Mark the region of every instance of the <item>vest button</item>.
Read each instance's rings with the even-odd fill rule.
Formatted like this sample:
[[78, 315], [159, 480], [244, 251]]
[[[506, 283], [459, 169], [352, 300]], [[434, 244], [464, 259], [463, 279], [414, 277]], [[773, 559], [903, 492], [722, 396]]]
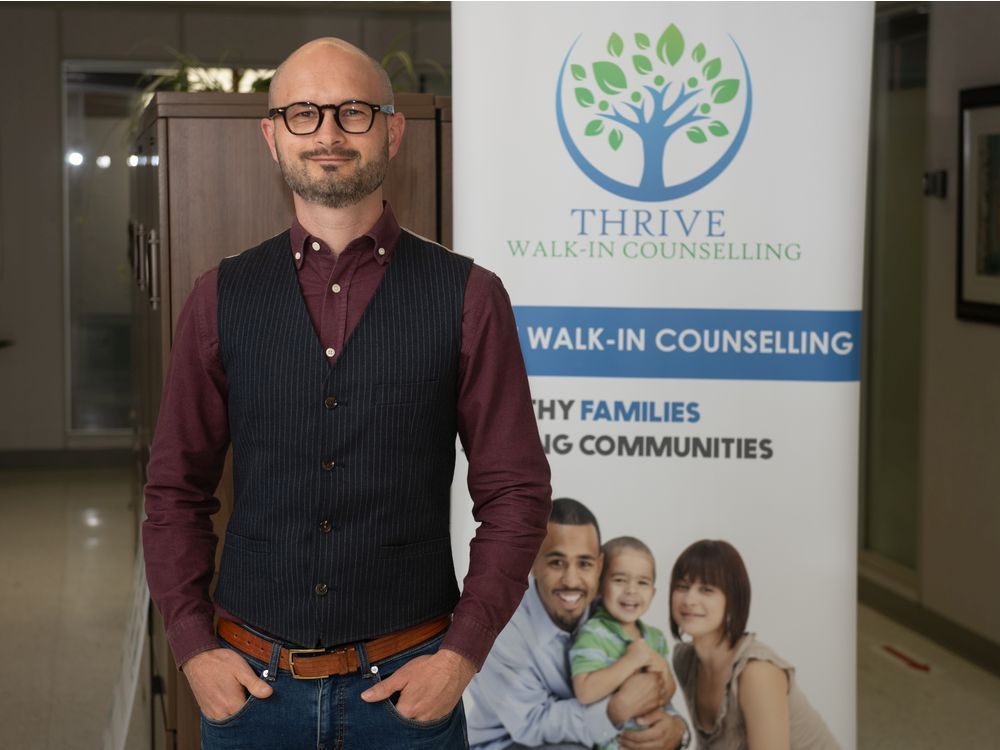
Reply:
[[331, 471], [335, 466], [335, 461], [331, 459], [328, 459], [323, 461], [321, 465], [323, 469], [327, 471]]
[[314, 589], [315, 593], [319, 596], [324, 596], [328, 593], [329, 589], [326, 583], [320, 583], [315, 585]]
[[321, 532], [326, 533], [330, 533], [332, 529], [332, 523], [327, 519], [323, 519], [319, 524], [319, 528]]
[[339, 404], [338, 400], [333, 396], [329, 396], [324, 399], [324, 406], [328, 409], [332, 409], [336, 408]]

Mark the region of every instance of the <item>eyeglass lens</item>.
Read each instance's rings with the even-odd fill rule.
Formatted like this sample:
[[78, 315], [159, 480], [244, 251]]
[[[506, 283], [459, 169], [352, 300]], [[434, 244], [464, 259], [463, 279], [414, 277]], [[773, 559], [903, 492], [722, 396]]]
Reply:
[[[323, 108], [331, 110], [337, 124], [344, 132], [355, 134], [366, 133], [371, 127], [374, 115], [374, 111], [370, 105], [362, 102], [347, 102], [336, 108], [332, 106]], [[284, 112], [285, 122], [290, 132], [297, 135], [304, 135], [313, 133], [320, 127], [322, 116], [322, 110], [318, 105], [307, 103], [290, 105]]]

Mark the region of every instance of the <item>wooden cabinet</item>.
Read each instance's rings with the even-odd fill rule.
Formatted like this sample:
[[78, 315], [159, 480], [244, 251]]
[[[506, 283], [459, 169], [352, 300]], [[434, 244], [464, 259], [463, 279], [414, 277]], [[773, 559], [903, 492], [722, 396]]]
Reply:
[[[227, 256], [238, 253], [290, 227], [293, 217], [291, 196], [261, 136], [259, 122], [268, 107], [265, 94], [158, 93], [143, 114], [134, 146], [130, 220], [131, 256], [135, 284], [133, 326], [135, 381], [135, 490], [141, 493], [173, 334], [178, 315], [197, 278]], [[401, 150], [391, 164], [384, 190], [402, 226], [438, 242], [451, 231], [442, 224], [440, 173], [450, 173], [450, 147], [441, 149], [441, 109], [430, 95], [398, 95], [396, 104], [408, 121]], [[155, 609], [151, 612], [150, 643], [153, 692], [150, 721], [153, 727], [153, 749], [190, 750], [198, 748], [199, 716], [185, 679], [177, 672], [166, 642], [162, 621]], [[231, 481], [228, 470], [217, 493], [224, 506], [214, 521], [220, 539], [232, 506]], [[443, 156], [449, 163], [442, 169]]]

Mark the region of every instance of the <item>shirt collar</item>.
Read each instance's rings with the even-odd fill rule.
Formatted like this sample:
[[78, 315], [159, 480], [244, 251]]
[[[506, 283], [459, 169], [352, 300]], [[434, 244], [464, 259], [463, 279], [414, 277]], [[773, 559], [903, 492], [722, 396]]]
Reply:
[[531, 623], [540, 643], [547, 644], [552, 641], [558, 639], [564, 642], [576, 633], [588, 617], [583, 617], [572, 633], [565, 631], [555, 624], [544, 607], [537, 590], [537, 581], [532, 575], [529, 579], [529, 586], [524, 598]]
[[[344, 252], [368, 251], [377, 262], [383, 265], [390, 261], [401, 234], [401, 229], [389, 204], [383, 200], [383, 212], [368, 232], [353, 240], [345, 247]], [[296, 217], [291, 227], [290, 245], [296, 267], [300, 270], [308, 252], [330, 253], [330, 248], [322, 239], [313, 236], [304, 228]]]
[[[604, 604], [599, 602], [592, 607], [591, 617], [600, 617], [607, 627], [625, 642], [630, 642], [634, 639], [625, 633], [621, 623], [614, 618], [603, 605]], [[639, 618], [636, 622], [641, 634], [645, 637], [646, 633], [646, 626]]]

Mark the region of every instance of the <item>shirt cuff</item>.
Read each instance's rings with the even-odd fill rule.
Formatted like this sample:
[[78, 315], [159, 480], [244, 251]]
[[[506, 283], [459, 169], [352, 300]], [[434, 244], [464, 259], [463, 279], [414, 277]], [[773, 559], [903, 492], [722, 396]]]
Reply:
[[584, 719], [589, 735], [596, 744], [602, 745], [608, 742], [619, 734], [621, 730], [612, 723], [607, 713], [610, 696], [596, 703], [584, 707]]
[[215, 633], [214, 620], [212, 616], [194, 615], [172, 624], [166, 633], [168, 642], [173, 653], [178, 669], [182, 669], [184, 663], [197, 654], [210, 649], [218, 648], [218, 641]]
[[466, 658], [474, 664], [478, 673], [481, 668], [497, 636], [493, 630], [475, 620], [459, 616], [453, 620], [442, 643], [441, 648], [453, 651]]

